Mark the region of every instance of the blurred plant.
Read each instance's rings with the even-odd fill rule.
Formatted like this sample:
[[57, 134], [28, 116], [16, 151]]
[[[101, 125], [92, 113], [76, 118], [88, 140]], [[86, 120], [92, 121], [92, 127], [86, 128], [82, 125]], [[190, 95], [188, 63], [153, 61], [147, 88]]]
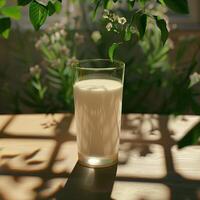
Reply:
[[48, 28], [42, 35], [35, 45], [38, 50], [42, 52], [43, 61], [40, 63], [41, 67], [37, 65], [30, 68], [31, 77], [29, 81], [28, 86], [26, 90], [26, 95], [23, 99], [23, 102], [27, 105], [35, 109], [36, 112], [41, 112], [68, 111], [73, 111], [73, 96], [72, 98], [73, 73], [71, 67], [70, 67], [73, 62], [76, 62], [75, 51], [76, 45], [74, 45], [74, 40], [81, 42], [82, 37], [78, 32], [74, 32], [66, 31], [63, 24], [56, 23], [53, 27]]
[[[133, 50], [138, 55], [131, 58], [127, 58], [126, 73], [124, 95], [123, 111], [127, 113], [131, 110], [135, 112], [144, 113], [148, 110], [148, 113], [171, 114], [176, 114], [193, 113], [200, 114], [200, 106], [197, 100], [199, 96], [198, 87], [189, 87], [191, 81], [190, 80], [194, 72], [199, 70], [199, 65], [196, 54], [200, 52], [200, 41], [196, 38], [188, 38], [180, 42], [191, 41], [187, 45], [187, 50], [196, 45], [197, 47], [193, 55], [187, 61], [181, 62], [185, 56], [186, 51], [182, 54], [180, 59], [170, 60], [169, 53], [179, 54], [180, 48], [176, 49], [168, 42], [163, 46], [161, 41], [159, 39], [159, 32], [156, 30], [148, 30], [148, 31], [143, 40], [138, 43]], [[117, 55], [121, 54], [121, 50]], [[154, 101], [156, 96], [156, 102]]]
[[22, 106], [20, 99], [23, 90], [22, 89], [24, 86], [24, 81], [27, 77], [28, 66], [32, 65], [40, 60], [40, 54], [35, 50], [34, 46], [36, 34], [30, 30], [22, 30], [18, 27], [14, 30], [15, 31], [11, 30], [11, 36], [6, 40], [1, 39], [0, 52], [1, 61], [0, 66], [0, 86], [1, 84], [0, 93], [0, 101], [3, 106], [1, 106], [0, 113], [16, 113], [27, 112]]
[[[129, 38], [128, 42], [123, 44], [116, 54], [117, 58], [126, 61], [126, 72], [123, 107], [123, 112], [137, 112], [160, 113], [168, 114], [173, 113], [182, 114], [188, 112], [198, 112], [198, 110], [193, 110], [190, 101], [194, 94], [193, 88], [188, 88], [188, 82], [194, 70], [187, 71], [190, 62], [192, 67], [197, 64], [190, 60], [184, 65], [180, 62], [184, 56], [190, 44], [197, 42], [193, 38], [189, 42], [183, 41], [178, 50], [176, 58], [172, 63], [169, 59], [169, 53], [172, 52], [172, 46], [169, 39], [163, 46], [163, 42], [160, 38], [161, 34], [159, 27], [155, 28], [155, 19], [149, 18], [145, 29], [145, 33], [142, 40], [137, 40], [140, 34], [134, 25], [130, 27], [131, 32], [137, 32]], [[42, 81], [47, 88], [45, 94], [48, 98], [43, 101], [46, 102], [54, 96], [58, 96], [55, 101], [47, 104], [48, 110], [54, 110], [58, 111], [65, 110], [71, 110], [72, 104], [70, 88], [72, 83], [68, 82], [68, 76], [71, 72], [69, 67], [64, 67], [67, 62], [75, 56], [79, 59], [99, 57], [107, 57], [106, 49], [111, 44], [120, 45], [114, 42], [124, 38], [124, 31], [129, 23], [125, 16], [130, 15], [130, 11], [122, 7], [116, 8], [117, 13], [109, 10], [104, 10], [102, 21], [99, 21], [91, 26], [85, 17], [74, 17], [73, 21], [64, 26], [68, 27], [67, 36], [63, 26], [56, 24], [54, 28], [48, 29], [44, 35], [37, 41], [36, 46], [42, 53], [45, 64], [42, 61], [41, 66], [44, 72], [42, 75]], [[165, 12], [159, 4], [152, 5], [148, 4], [151, 13], [155, 13], [160, 16], [166, 19]], [[83, 5], [80, 1], [79, 13], [84, 16], [88, 11], [88, 4]], [[156, 95], [159, 103], [155, 104], [154, 99]], [[62, 106], [58, 104], [62, 99]], [[117, 35], [112, 35], [114, 31]], [[185, 93], [188, 97], [183, 97]], [[107, 30], [103, 29], [106, 25]], [[55, 95], [55, 90], [58, 93]], [[145, 101], [142, 100], [145, 96]], [[50, 91], [51, 95], [48, 94]]]
[[23, 101], [25, 103], [31, 107], [36, 108], [36, 111], [39, 112], [45, 112], [47, 108], [46, 107], [45, 102], [44, 102], [47, 90], [47, 87], [43, 85], [41, 78], [41, 69], [38, 65], [34, 65], [36, 66], [30, 68], [30, 72], [31, 76], [30, 82], [28, 83], [26, 93], [27, 91], [27, 97], [28, 95], [29, 99], [24, 98]]

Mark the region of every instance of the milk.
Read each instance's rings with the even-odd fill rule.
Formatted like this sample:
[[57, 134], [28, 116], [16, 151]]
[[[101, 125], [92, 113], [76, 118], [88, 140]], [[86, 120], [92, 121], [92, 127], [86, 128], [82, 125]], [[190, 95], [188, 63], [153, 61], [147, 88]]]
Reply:
[[100, 79], [89, 79], [76, 82], [74, 86], [75, 112], [76, 123], [77, 129], [77, 139], [79, 155], [88, 157], [103, 158], [105, 157], [109, 158], [116, 157], [117, 155], [119, 143], [119, 138], [121, 123], [121, 115], [122, 93], [122, 83], [118, 81], [114, 80]]

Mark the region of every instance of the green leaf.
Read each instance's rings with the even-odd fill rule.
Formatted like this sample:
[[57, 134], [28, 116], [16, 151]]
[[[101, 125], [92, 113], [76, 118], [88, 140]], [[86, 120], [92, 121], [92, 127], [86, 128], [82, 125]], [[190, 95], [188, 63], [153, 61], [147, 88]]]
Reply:
[[163, 0], [156, 0], [156, 2], [162, 5], [166, 5], [165, 4]]
[[41, 100], [44, 99], [46, 91], [47, 91], [47, 87], [43, 87], [40, 91], [39, 89], [39, 95]]
[[179, 142], [178, 140], [178, 147], [179, 149], [190, 145], [194, 145], [198, 143], [198, 140], [200, 136], [200, 123], [199, 123], [193, 127]]
[[2, 17], [1, 19], [0, 17], [0, 35], [6, 39], [8, 38], [10, 32], [11, 22], [10, 18], [6, 17]]
[[31, 2], [31, 3], [29, 7], [29, 14], [30, 20], [33, 25], [35, 29], [35, 30], [39, 30], [42, 25], [43, 25], [46, 20], [48, 13], [48, 9], [44, 6], [40, 4], [35, 1]]
[[34, 88], [38, 90], [41, 90], [41, 84], [40, 83], [35, 81], [36, 80], [32, 80], [31, 83]]
[[9, 17], [13, 19], [18, 20], [21, 18], [21, 8], [18, 6], [8, 6], [10, 7], [5, 7], [1, 9], [1, 13], [7, 17]]
[[200, 74], [196, 72], [191, 75], [190, 76], [190, 81], [189, 88], [195, 85], [200, 82]]
[[128, 4], [133, 8], [136, 0], [128, 0]]
[[140, 39], [142, 39], [144, 35], [146, 30], [147, 20], [147, 15], [140, 12], [135, 14], [134, 22], [138, 30], [140, 35]]
[[47, 6], [48, 12], [49, 17], [50, 16], [54, 14], [56, 12], [55, 5], [50, 1], [49, 1]]
[[103, 5], [105, 9], [108, 7], [109, 0], [104, 0]]
[[154, 17], [156, 21], [156, 23], [161, 32], [161, 39], [163, 44], [163, 46], [168, 38], [169, 33], [168, 32], [167, 25], [164, 19], [160, 19], [156, 16]]
[[23, 6], [24, 6], [30, 3], [32, 0], [19, 0], [17, 1], [18, 5]]
[[188, 1], [186, 0], [160, 0], [161, 3], [164, 2], [168, 8], [169, 8], [176, 12], [183, 14], [189, 14]]
[[50, 83], [58, 85], [61, 85], [62, 84], [61, 79], [54, 76], [52, 76], [49, 74], [46, 76], [49, 82]]
[[96, 15], [98, 8], [99, 7], [102, 0], [95, 0], [95, 4], [96, 4], [95, 8], [93, 12], [93, 18], [97, 17], [96, 16]]
[[62, 8], [62, 4], [58, 1], [56, 1], [54, 5], [55, 7], [56, 12], [59, 13], [60, 13], [60, 12]]
[[108, 52], [110, 60], [113, 62], [113, 59], [115, 51], [121, 43], [113, 43], [110, 47]]
[[1, 8], [6, 4], [6, 0], [0, 0], [0, 8]]
[[124, 40], [126, 41], [130, 41], [132, 36], [132, 32], [130, 30], [130, 26], [127, 26], [127, 28], [125, 30]]
[[190, 64], [187, 68], [187, 72], [184, 80], [183, 81], [185, 82], [189, 79], [191, 75], [198, 63], [195, 57], [191, 60], [191, 63]]
[[58, 73], [56, 67], [55, 69], [50, 67], [48, 67], [47, 70], [50, 76], [52, 76], [56, 78], [60, 78], [59, 71]]
[[150, 0], [139, 0], [139, 3], [143, 6], [145, 6], [145, 3]]

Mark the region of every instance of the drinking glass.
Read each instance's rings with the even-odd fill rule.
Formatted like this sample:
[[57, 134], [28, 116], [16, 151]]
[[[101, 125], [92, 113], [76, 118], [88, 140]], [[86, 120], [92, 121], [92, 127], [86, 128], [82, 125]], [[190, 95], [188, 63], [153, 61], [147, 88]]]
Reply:
[[91, 59], [87, 60], [78, 61], [74, 66], [75, 72], [75, 82], [73, 87], [74, 91], [75, 111], [75, 117], [77, 132], [78, 156], [79, 161], [82, 165], [96, 168], [101, 167], [105, 167], [113, 165], [117, 162], [118, 158], [119, 138], [121, 127], [121, 114], [122, 100], [123, 84], [125, 65], [123, 62], [116, 60], [112, 61], [104, 59]]

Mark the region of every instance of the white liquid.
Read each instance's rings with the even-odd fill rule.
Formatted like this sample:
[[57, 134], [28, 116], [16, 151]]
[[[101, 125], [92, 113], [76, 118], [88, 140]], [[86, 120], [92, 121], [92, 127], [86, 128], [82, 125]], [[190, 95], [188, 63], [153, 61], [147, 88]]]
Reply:
[[114, 80], [100, 79], [91, 79], [80, 81], [75, 83], [74, 87], [75, 109], [75, 114], [77, 130], [77, 140], [78, 144], [79, 156], [91, 158], [99, 158], [116, 159], [118, 150], [119, 142], [119, 135], [121, 127], [121, 113], [122, 91], [122, 84], [119, 82]]

